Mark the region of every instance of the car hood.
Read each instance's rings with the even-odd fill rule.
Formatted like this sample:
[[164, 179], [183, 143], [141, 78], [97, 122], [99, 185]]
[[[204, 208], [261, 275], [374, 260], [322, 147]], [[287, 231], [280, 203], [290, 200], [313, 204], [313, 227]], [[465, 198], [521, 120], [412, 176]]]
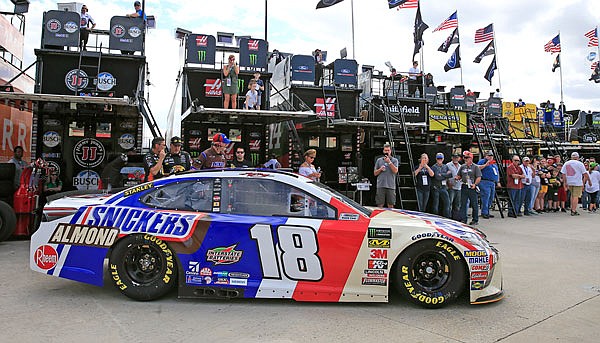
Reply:
[[57, 208], [79, 208], [83, 206], [91, 205], [95, 205], [104, 203], [112, 194], [100, 194], [91, 194], [71, 195], [56, 199], [46, 204], [45, 209], [46, 207]]
[[382, 226], [389, 226], [419, 228], [426, 230], [434, 229], [455, 236], [460, 236], [469, 233], [483, 235], [480, 231], [462, 223], [446, 218], [434, 215], [414, 211], [395, 209], [374, 209], [371, 218], [371, 225]]

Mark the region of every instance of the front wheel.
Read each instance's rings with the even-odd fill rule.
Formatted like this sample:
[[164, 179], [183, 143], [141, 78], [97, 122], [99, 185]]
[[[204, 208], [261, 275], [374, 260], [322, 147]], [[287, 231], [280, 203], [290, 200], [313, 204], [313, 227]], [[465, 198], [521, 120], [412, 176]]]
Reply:
[[453, 245], [447, 242], [431, 240], [425, 240], [416, 243], [407, 248], [399, 257], [393, 267], [393, 279], [395, 287], [407, 299], [419, 305], [430, 308], [440, 308], [453, 301], [463, 292], [466, 286], [466, 278], [465, 265], [460, 252], [455, 249]]
[[114, 285], [124, 294], [133, 299], [142, 301], [153, 300], [164, 296], [177, 283], [177, 264], [172, 251], [166, 243], [157, 237], [145, 234], [147, 235], [130, 235], [120, 240], [114, 248], [109, 258], [109, 272]]

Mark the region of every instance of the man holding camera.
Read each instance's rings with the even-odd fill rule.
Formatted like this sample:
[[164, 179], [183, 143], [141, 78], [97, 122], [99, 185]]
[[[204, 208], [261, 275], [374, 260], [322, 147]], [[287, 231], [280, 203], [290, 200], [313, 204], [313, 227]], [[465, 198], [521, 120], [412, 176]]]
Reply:
[[378, 207], [383, 208], [385, 204], [389, 208], [394, 208], [396, 197], [396, 175], [398, 172], [398, 167], [399, 163], [397, 159], [391, 156], [391, 145], [386, 143], [383, 148], [383, 156], [377, 159], [375, 163], [374, 175], [377, 177], [377, 184], [376, 197], [375, 201]]

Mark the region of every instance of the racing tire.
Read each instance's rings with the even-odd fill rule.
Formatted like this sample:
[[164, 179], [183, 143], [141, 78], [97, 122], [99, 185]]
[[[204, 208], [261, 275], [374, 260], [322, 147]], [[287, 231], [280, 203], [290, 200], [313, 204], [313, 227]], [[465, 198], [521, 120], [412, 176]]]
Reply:
[[466, 288], [466, 278], [465, 264], [460, 252], [454, 246], [447, 242], [434, 240], [423, 240], [412, 245], [403, 251], [392, 267], [392, 275], [394, 285], [401, 295], [410, 301], [418, 305], [429, 308], [440, 308], [454, 301]]
[[109, 257], [109, 271], [112, 282], [121, 293], [135, 300], [144, 301], [155, 300], [167, 294], [178, 281], [177, 266], [174, 254], [166, 242], [154, 236], [145, 234], [127, 236], [117, 242]]
[[0, 242], [5, 240], [9, 238], [14, 232], [16, 228], [16, 224], [17, 220], [16, 215], [14, 211], [6, 202], [0, 201]]

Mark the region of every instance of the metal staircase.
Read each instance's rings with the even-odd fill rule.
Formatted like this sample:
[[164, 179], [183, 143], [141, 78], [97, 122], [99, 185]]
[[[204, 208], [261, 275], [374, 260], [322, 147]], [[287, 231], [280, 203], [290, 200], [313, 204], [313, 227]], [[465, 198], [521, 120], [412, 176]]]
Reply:
[[146, 121], [153, 136], [154, 137], [163, 137], [159, 127], [150, 109], [149, 105], [147, 101], [142, 94], [138, 94], [138, 109]]
[[[93, 92], [92, 96], [97, 96], [99, 91], [99, 82], [98, 77], [100, 73], [102, 58], [102, 53], [100, 52], [80, 50], [79, 55], [76, 80], [77, 85], [74, 92], [76, 96], [81, 92], [86, 93]], [[79, 87], [79, 82], [83, 82], [87, 81]]]
[[325, 82], [323, 82], [322, 90], [323, 96], [323, 111], [325, 115], [325, 119], [327, 120], [327, 127], [329, 128], [333, 127], [334, 119], [341, 119], [340, 103], [338, 100], [339, 98], [337, 88], [334, 82], [329, 85], [325, 85]]

